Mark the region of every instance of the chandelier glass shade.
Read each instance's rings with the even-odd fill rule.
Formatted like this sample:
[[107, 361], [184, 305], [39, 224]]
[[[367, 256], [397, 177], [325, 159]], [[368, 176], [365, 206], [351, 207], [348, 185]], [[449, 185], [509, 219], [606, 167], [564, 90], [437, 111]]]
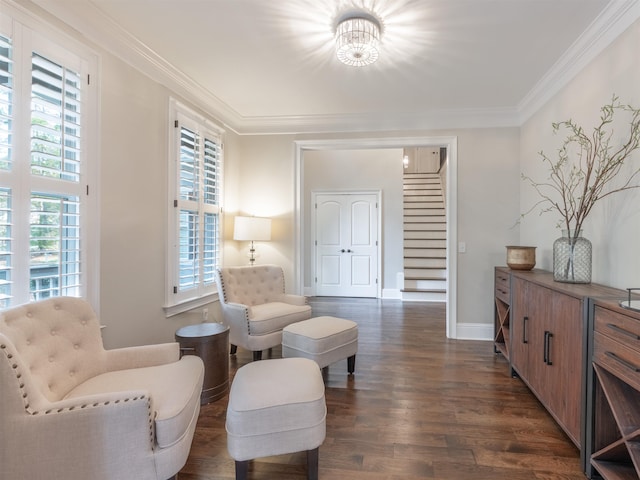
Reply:
[[378, 46], [380, 38], [380, 24], [373, 19], [358, 17], [344, 19], [338, 24], [336, 32], [337, 54], [338, 59], [346, 65], [359, 67], [368, 65], [374, 63], [378, 58]]

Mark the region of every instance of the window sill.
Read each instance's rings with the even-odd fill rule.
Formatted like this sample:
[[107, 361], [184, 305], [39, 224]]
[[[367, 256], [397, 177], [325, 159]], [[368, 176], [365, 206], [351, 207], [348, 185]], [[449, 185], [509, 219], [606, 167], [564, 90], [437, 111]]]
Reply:
[[207, 295], [200, 297], [187, 300], [176, 304], [163, 307], [165, 313], [165, 317], [168, 318], [194, 309], [209, 304], [213, 302], [218, 301], [218, 293], [212, 293]]

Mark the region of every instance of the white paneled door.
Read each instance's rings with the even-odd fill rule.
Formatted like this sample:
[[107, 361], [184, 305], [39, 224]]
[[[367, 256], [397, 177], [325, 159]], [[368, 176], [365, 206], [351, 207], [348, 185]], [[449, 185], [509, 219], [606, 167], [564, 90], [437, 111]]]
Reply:
[[378, 243], [378, 195], [374, 193], [316, 193], [315, 198], [315, 250], [316, 296], [368, 297], [377, 297], [378, 259], [379, 252]]

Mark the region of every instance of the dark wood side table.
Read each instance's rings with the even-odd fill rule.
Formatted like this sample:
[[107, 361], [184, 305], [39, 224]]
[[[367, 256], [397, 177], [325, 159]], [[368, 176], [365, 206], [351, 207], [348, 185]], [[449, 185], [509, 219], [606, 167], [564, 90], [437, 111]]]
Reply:
[[224, 396], [227, 392], [229, 387], [229, 327], [219, 323], [201, 323], [183, 327], [177, 330], [174, 337], [180, 345], [181, 354], [191, 354], [199, 356], [204, 361], [205, 371], [203, 389], [201, 396], [201, 405], [213, 402]]

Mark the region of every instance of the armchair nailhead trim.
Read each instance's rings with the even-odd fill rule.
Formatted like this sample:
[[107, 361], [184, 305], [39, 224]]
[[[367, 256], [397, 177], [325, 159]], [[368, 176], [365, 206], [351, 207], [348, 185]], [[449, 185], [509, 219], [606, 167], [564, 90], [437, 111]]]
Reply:
[[[93, 407], [106, 406], [112, 404], [117, 404], [121, 402], [144, 400], [146, 399], [146, 395], [143, 395], [130, 398], [118, 399], [113, 401], [97, 402], [92, 404], [88, 404], [70, 405], [72, 406], [56, 409], [49, 409], [42, 412], [35, 411], [30, 413], [33, 415], [44, 414], [61, 413], [67, 411], [72, 411], [76, 409], [84, 409], [88, 407]], [[147, 400], [148, 410], [150, 410], [150, 402]]]
[[[25, 401], [23, 406], [28, 414], [33, 415], [57, 413], [61, 413], [67, 411], [72, 411], [78, 408], [83, 409], [91, 406], [93, 407], [106, 406], [112, 403], [117, 404], [130, 401], [147, 400], [147, 406], [149, 414], [149, 420], [151, 427], [151, 442], [153, 446], [153, 422], [151, 408], [151, 402], [147, 399], [145, 395], [136, 396], [131, 398], [117, 399], [113, 401], [97, 402], [90, 405], [86, 404], [72, 405], [71, 406], [57, 409], [48, 409], [43, 412], [31, 410], [29, 402], [27, 401], [28, 395], [24, 389], [25, 383], [20, 381], [18, 385], [22, 393], [22, 397]], [[6, 350], [7, 348], [5, 344], [0, 344], [0, 349], [8, 359], [12, 359], [13, 355]], [[16, 378], [19, 380], [22, 378], [22, 374], [17, 370], [18, 366], [16, 363], [12, 363], [11, 367], [15, 372]]]
[[[23, 375], [18, 371], [18, 367], [17, 363], [11, 363], [11, 367], [14, 371], [17, 379], [19, 388], [22, 392], [22, 397], [25, 401], [24, 402], [24, 407], [28, 414], [34, 414], [30, 409], [29, 403], [27, 399], [28, 395], [24, 388], [24, 382], [21, 382], [20, 379]], [[13, 354], [7, 351], [7, 346], [4, 344], [0, 344], [0, 348], [9, 361], [13, 358]]]

